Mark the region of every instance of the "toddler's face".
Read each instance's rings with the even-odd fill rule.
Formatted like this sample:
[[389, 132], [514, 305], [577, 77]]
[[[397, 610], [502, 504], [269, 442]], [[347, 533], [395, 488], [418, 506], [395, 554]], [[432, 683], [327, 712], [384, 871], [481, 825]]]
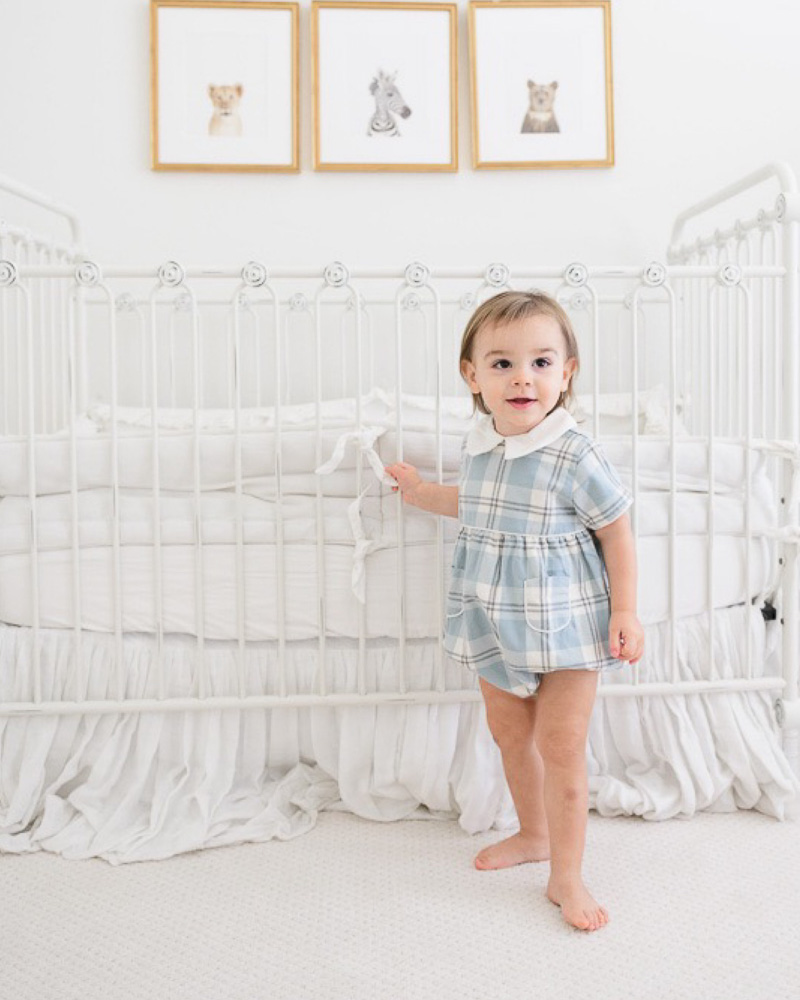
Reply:
[[566, 358], [566, 344], [558, 323], [550, 316], [536, 315], [501, 326], [486, 326], [478, 332], [473, 342], [472, 359], [462, 363], [462, 373], [472, 392], [481, 394], [485, 404], [493, 416], [495, 428], [499, 434], [510, 436], [527, 432], [540, 423], [558, 401], [560, 393], [567, 388], [576, 366], [575, 360]]

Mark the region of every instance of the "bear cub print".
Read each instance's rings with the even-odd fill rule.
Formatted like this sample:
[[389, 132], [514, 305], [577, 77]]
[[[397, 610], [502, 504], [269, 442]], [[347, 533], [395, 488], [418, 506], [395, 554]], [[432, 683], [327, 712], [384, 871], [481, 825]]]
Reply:
[[531, 80], [527, 80], [529, 95], [529, 107], [522, 124], [521, 133], [556, 133], [560, 132], [553, 107], [558, 86], [556, 80], [548, 85], [537, 84]]

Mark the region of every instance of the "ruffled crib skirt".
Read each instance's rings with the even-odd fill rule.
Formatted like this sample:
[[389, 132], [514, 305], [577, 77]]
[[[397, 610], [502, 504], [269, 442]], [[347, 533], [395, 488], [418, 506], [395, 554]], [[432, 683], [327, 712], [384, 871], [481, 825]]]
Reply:
[[[467, 833], [515, 826], [516, 818], [503, 775], [499, 752], [488, 730], [481, 701], [458, 703], [0, 717], [0, 851], [49, 850], [70, 858], [102, 857], [113, 863], [160, 859], [191, 850], [249, 841], [291, 838], [311, 830], [321, 809], [341, 809], [378, 821], [414, 818], [456, 819]], [[592, 719], [587, 750], [590, 806], [605, 816], [635, 815], [654, 820], [690, 816], [698, 810], [727, 811], [750, 807], [780, 819], [797, 815], [800, 786], [781, 747], [769, 692], [736, 692], [662, 697], [598, 697]], [[68, 631], [46, 630], [38, 638], [43, 700], [71, 700], [79, 687], [87, 699], [116, 698], [120, 680], [113, 668], [114, 636], [83, 634], [83, 680], [75, 675], [74, 636]], [[32, 688], [32, 631], [0, 625], [0, 701], [24, 701]], [[127, 698], [153, 697], [158, 689], [157, 652], [152, 636], [126, 635], [123, 640], [122, 684]], [[714, 659], [726, 676], [744, 676], [744, 608], [716, 615]], [[195, 641], [175, 635], [165, 640], [162, 659], [167, 694], [186, 695], [195, 691], [197, 660]], [[701, 616], [678, 624], [677, 662], [679, 679], [708, 676], [707, 624]], [[271, 642], [248, 644], [241, 673], [248, 693], [277, 692], [277, 646]], [[235, 645], [220, 643], [206, 646], [205, 665], [209, 694], [233, 694], [241, 672]], [[286, 647], [286, 683], [288, 692], [314, 691], [319, 658], [316, 643], [295, 643]], [[396, 690], [399, 663], [396, 644], [367, 644], [364, 677], [370, 690]], [[330, 691], [357, 690], [357, 644], [326, 644], [326, 672]], [[421, 641], [406, 644], [405, 663], [410, 689], [432, 690], [436, 676], [436, 646]], [[666, 626], [646, 628], [647, 651], [639, 667], [642, 681], [670, 678]], [[753, 663], [775, 667], [779, 632], [750, 608]], [[472, 684], [474, 679], [447, 661], [444, 680], [450, 689]], [[605, 675], [602, 684], [630, 683], [634, 667]]]

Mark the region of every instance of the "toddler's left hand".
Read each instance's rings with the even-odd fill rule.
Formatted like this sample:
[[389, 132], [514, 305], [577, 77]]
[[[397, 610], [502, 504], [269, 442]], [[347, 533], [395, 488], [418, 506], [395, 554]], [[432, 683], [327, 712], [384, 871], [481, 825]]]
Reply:
[[611, 655], [619, 659], [627, 660], [634, 665], [642, 656], [644, 645], [644, 636], [643, 629], [636, 615], [631, 612], [612, 612], [610, 616], [609, 629], [609, 643]]

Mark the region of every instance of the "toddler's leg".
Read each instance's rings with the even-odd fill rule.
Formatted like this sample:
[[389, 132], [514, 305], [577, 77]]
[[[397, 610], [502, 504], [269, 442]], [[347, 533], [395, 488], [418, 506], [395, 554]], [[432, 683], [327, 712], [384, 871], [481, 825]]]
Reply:
[[503, 868], [529, 861], [542, 861], [549, 857], [549, 839], [543, 794], [544, 784], [544, 772], [542, 760], [534, 740], [534, 729], [536, 714], [536, 697], [521, 699], [479, 678], [486, 706], [489, 728], [501, 751], [504, 770], [520, 824], [520, 832], [479, 852], [474, 865], [481, 870]]
[[562, 670], [542, 675], [538, 692], [536, 741], [545, 764], [544, 798], [551, 839], [551, 872], [546, 894], [551, 901], [561, 906], [563, 916], [571, 925], [586, 930], [596, 930], [609, 921], [608, 913], [590, 894], [583, 882], [581, 872], [588, 812], [588, 781], [586, 765], [586, 744], [590, 718], [595, 699], [598, 679], [597, 671]]

